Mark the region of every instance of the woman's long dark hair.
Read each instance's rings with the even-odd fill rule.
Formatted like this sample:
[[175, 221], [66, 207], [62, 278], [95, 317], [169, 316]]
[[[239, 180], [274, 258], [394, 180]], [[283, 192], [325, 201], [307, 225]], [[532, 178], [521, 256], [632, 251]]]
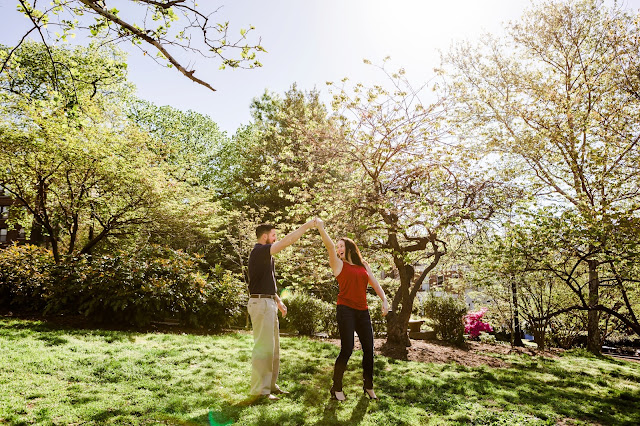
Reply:
[[349, 238], [344, 237], [339, 240], [343, 241], [345, 244], [345, 259], [351, 259], [351, 263], [364, 267], [364, 263], [361, 254], [357, 245], [354, 241]]

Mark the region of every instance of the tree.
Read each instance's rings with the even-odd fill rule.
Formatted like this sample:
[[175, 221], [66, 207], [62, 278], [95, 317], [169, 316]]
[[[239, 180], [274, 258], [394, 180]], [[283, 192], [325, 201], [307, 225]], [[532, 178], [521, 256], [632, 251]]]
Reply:
[[217, 157], [222, 146], [228, 143], [228, 137], [210, 117], [191, 110], [181, 111], [170, 106], [159, 107], [147, 101], [136, 99], [131, 102], [129, 116], [138, 126], [152, 137], [149, 149], [153, 150], [155, 154], [161, 156], [168, 167], [167, 172], [177, 181], [185, 183], [193, 187], [200, 186], [207, 188], [211, 186], [219, 171], [214, 166], [219, 161]]
[[167, 106], [158, 107], [148, 102], [135, 99], [130, 104], [128, 111], [129, 118], [145, 133], [150, 136], [147, 140], [147, 149], [160, 159], [160, 163], [153, 166], [161, 168], [167, 179], [167, 187], [158, 188], [158, 205], [149, 212], [149, 223], [144, 226], [142, 234], [136, 237], [141, 241], [135, 242], [153, 243], [203, 255], [211, 267], [223, 261], [218, 250], [218, 243], [223, 237], [222, 229], [233, 221], [212, 190], [217, 172], [213, 166], [218, 162], [217, 156], [221, 146], [225, 145], [228, 139], [226, 135], [211, 118], [193, 111], [183, 111]]
[[471, 254], [473, 269], [471, 279], [490, 296], [498, 310], [502, 311], [506, 309], [509, 314], [503, 317], [512, 318], [512, 343], [522, 347], [518, 316], [522, 315], [540, 350], [546, 347], [546, 335], [551, 319], [548, 314], [569, 306], [573, 301], [566, 301], [557, 289], [564, 282], [558, 277], [551, 276], [546, 272], [532, 266], [532, 259], [521, 250], [526, 239], [521, 239], [520, 226], [512, 224], [503, 235], [495, 234], [487, 241], [479, 242]]
[[447, 105], [443, 97], [426, 106], [420, 99], [420, 91], [411, 86], [402, 71], [390, 74], [381, 67], [389, 78], [390, 91], [377, 84], [370, 88], [358, 83], [350, 90], [344, 86], [334, 92], [334, 106], [342, 120], [343, 137], [333, 146], [344, 160], [341, 166], [343, 174], [342, 194], [333, 194], [343, 207], [333, 213], [334, 217], [347, 214], [351, 221], [351, 227], [357, 240], [366, 242], [365, 248], [385, 252], [399, 277], [400, 285], [395, 294], [391, 294], [391, 311], [387, 317], [387, 348], [406, 350], [411, 343], [406, 332], [416, 294], [425, 279], [447, 253], [447, 242], [451, 235], [460, 232], [473, 233], [475, 226], [491, 218], [509, 198], [508, 186], [484, 173], [478, 165], [481, 160], [450, 138], [446, 124]]
[[611, 245], [611, 232], [621, 223], [632, 221], [640, 209], [639, 162], [640, 124], [637, 119], [640, 103], [637, 93], [637, 79], [640, 20], [617, 7], [607, 8], [601, 0], [548, 1], [538, 5], [509, 27], [508, 35], [502, 40], [489, 37], [478, 48], [464, 43], [455, 47], [444, 59], [451, 76], [451, 90], [456, 96], [460, 121], [469, 127], [468, 136], [483, 140], [507, 168], [516, 163], [522, 175], [522, 182], [530, 188], [540, 202], [551, 204], [580, 218], [586, 238], [566, 243], [573, 247], [584, 243], [580, 263], [588, 268], [589, 294], [582, 307], [589, 311], [589, 351], [600, 352], [598, 325], [600, 313], [604, 309], [599, 303], [600, 277], [604, 265], [601, 257]]
[[[156, 62], [164, 62], [180, 71], [185, 77], [214, 91], [212, 86], [194, 75], [195, 69], [187, 69], [184, 60], [178, 58], [177, 53], [181, 51], [220, 61], [220, 68], [252, 68], [262, 66], [256, 58], [256, 52], [264, 52], [259, 40], [255, 45], [248, 41], [248, 34], [255, 28], [241, 29], [237, 40], [232, 40], [229, 34], [229, 22], [214, 23], [211, 18], [217, 11], [208, 13], [193, 0], [128, 0], [122, 11], [114, 7], [110, 9], [103, 0], [55, 0], [49, 4], [39, 6], [37, 0], [17, 0], [17, 8], [31, 21], [32, 26], [21, 38], [17, 45], [0, 57], [0, 75], [13, 66], [12, 59], [14, 54], [31, 33], [37, 34], [49, 54], [49, 59], [54, 75], [64, 71], [52, 55], [51, 39], [66, 41], [70, 37], [74, 37], [76, 32], [85, 33], [92, 37], [101, 39], [102, 44], [117, 43], [127, 40], [147, 55], [149, 49], [157, 51]], [[229, 51], [239, 51], [239, 56], [229, 55]]]
[[[113, 79], [105, 88], [118, 91], [125, 96], [126, 83], [103, 69], [122, 70], [121, 66], [113, 66], [113, 57], [95, 49], [77, 48], [73, 50], [60, 48], [46, 50], [41, 44], [29, 43], [15, 53], [15, 63], [19, 65], [0, 78], [0, 161], [3, 165], [0, 175], [0, 182], [42, 231], [52, 249], [55, 261], [59, 263], [62, 254], [88, 253], [108, 237], [148, 221], [148, 209], [157, 203], [156, 186], [162, 187], [164, 176], [161, 169], [148, 166], [160, 161], [147, 148], [147, 136], [128, 121], [111, 97], [106, 95], [98, 82]], [[51, 81], [57, 77], [42, 71], [40, 62], [33, 59], [50, 54], [72, 76], [83, 76], [58, 92]]]
[[[295, 84], [283, 95], [267, 92], [252, 102], [252, 123], [240, 129], [233, 138], [222, 145], [213, 164], [212, 184], [230, 217], [235, 218], [229, 224], [221, 251], [231, 254], [232, 268], [245, 268], [245, 261], [253, 241], [252, 233], [259, 222], [272, 222], [280, 227], [279, 232], [288, 233], [298, 224], [334, 205], [331, 197], [321, 197], [340, 176], [329, 148], [333, 140], [336, 130], [325, 105], [321, 102], [317, 90], [301, 91]], [[326, 256], [323, 247], [304, 238], [296, 247], [289, 248], [284, 254], [290, 261], [279, 264], [277, 271], [281, 285], [299, 288], [329, 301], [335, 293], [331, 285], [333, 281], [324, 265]]]
[[332, 137], [334, 129], [325, 106], [320, 100], [317, 90], [303, 92], [294, 84], [283, 96], [267, 92], [252, 101], [251, 110], [253, 123], [239, 130], [233, 139], [223, 146], [216, 158], [219, 164], [215, 164], [217, 186], [220, 196], [236, 207], [267, 207], [271, 215], [265, 220], [277, 220], [298, 221], [305, 220], [318, 207], [314, 203], [311, 189], [320, 184], [333, 172], [330, 159], [326, 158], [328, 140]]
[[548, 207], [544, 213], [536, 216], [514, 229], [513, 238], [515, 255], [524, 261], [524, 271], [535, 274], [545, 273], [547, 281], [563, 283], [573, 296], [562, 304], [553, 306], [545, 312], [541, 310], [535, 320], [541, 322], [570, 311], [591, 311], [594, 307], [590, 299], [591, 293], [591, 266], [583, 260], [596, 257], [600, 266], [598, 272], [598, 303], [595, 308], [609, 318], [614, 318], [626, 327], [638, 334], [640, 329], [636, 314], [640, 306], [634, 270], [630, 263], [639, 256], [638, 247], [637, 228], [630, 229], [619, 223], [616, 229], [601, 229], [602, 233], [610, 235], [607, 239], [607, 252], [593, 253], [593, 235], [590, 231], [591, 223], [574, 212], [556, 212]]

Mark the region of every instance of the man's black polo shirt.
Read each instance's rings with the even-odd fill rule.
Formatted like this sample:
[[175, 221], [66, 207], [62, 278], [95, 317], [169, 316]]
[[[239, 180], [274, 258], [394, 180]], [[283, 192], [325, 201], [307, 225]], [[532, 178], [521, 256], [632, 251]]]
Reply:
[[250, 254], [248, 263], [249, 275], [249, 290], [250, 294], [267, 294], [276, 295], [276, 290], [274, 260], [270, 253], [271, 244], [256, 244]]

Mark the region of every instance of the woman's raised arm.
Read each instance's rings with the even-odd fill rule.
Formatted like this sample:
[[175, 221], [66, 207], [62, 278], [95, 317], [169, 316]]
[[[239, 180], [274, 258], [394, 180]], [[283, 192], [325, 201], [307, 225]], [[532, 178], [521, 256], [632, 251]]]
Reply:
[[324, 228], [324, 223], [321, 219], [317, 218], [316, 220], [318, 230], [325, 246], [328, 252], [330, 266], [333, 272], [334, 276], [338, 277], [343, 267], [343, 262], [338, 256], [333, 242], [329, 236]]

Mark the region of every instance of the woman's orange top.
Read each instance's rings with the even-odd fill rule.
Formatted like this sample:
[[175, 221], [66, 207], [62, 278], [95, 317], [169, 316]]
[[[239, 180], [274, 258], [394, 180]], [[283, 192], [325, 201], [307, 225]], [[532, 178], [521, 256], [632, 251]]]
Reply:
[[369, 279], [367, 271], [364, 266], [352, 265], [343, 260], [343, 267], [339, 275], [336, 277], [339, 284], [339, 292], [337, 300], [337, 305], [345, 305], [357, 310], [367, 310], [366, 291]]

